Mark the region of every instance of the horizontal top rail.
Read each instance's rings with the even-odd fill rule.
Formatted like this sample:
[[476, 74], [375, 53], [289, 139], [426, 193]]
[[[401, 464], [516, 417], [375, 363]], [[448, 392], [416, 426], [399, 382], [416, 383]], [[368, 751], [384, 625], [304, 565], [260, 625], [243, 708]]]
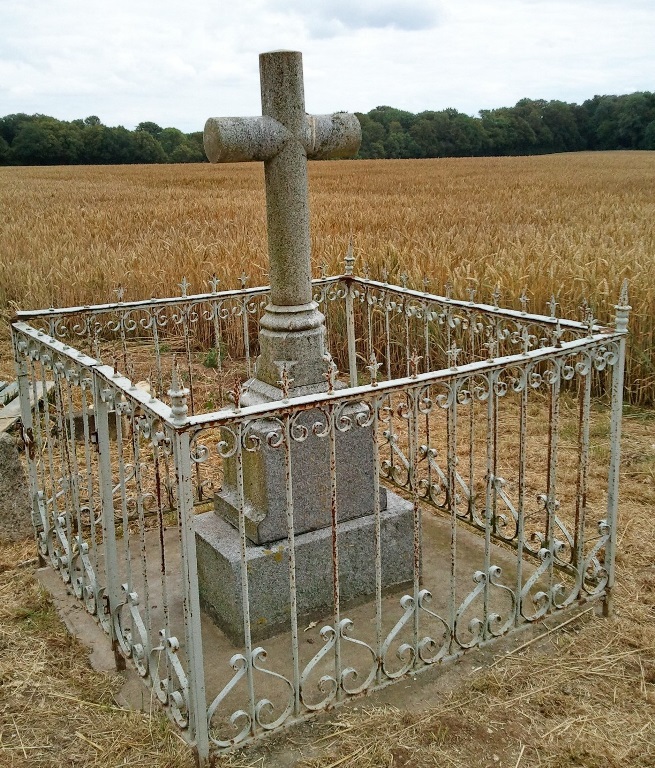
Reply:
[[[84, 305], [61, 308], [52, 308], [36, 310], [21, 310], [16, 313], [14, 321], [23, 321], [53, 317], [62, 317], [70, 315], [91, 314], [101, 314], [118, 310], [123, 311], [172, 306], [182, 304], [192, 304], [222, 299], [264, 295], [270, 291], [270, 286], [257, 286], [249, 288], [243, 288], [183, 296], [185, 295], [161, 298], [153, 298], [135, 301], [123, 301], [92, 305]], [[312, 285], [322, 285], [339, 282], [344, 279], [340, 276], [321, 278], [312, 281]]]
[[[510, 318], [514, 320], [554, 327], [558, 322], [561, 327], [581, 331], [590, 329], [587, 323], [556, 316], [541, 315], [472, 301], [467, 301], [411, 289], [391, 283], [373, 280], [353, 275], [344, 274], [335, 276], [323, 277], [312, 280], [312, 286], [324, 286], [341, 282], [353, 284], [366, 288], [374, 288], [400, 296], [424, 302], [429, 302], [445, 307], [453, 307], [465, 311], [476, 311], [486, 314]], [[184, 304], [189, 305], [233, 298], [261, 296], [270, 292], [270, 286], [256, 286], [249, 288], [243, 288], [161, 298], [153, 298], [135, 301], [120, 301], [101, 304], [18, 311], [12, 320], [17, 321], [41, 320], [49, 318], [60, 318], [75, 315], [99, 315], [119, 311], [123, 312], [143, 309], [162, 308]], [[592, 324], [593, 331], [603, 331], [606, 327], [599, 324]]]
[[[551, 326], [555, 326], [558, 322], [562, 328], [581, 330], [589, 330], [589, 325], [585, 322], [567, 319], [562, 317], [542, 315], [470, 301], [461, 300], [411, 289], [389, 283], [382, 282], [356, 276], [343, 276], [343, 280], [350, 280], [365, 287], [374, 287], [389, 292], [423, 301], [432, 302], [439, 305], [455, 307], [469, 311], [477, 311], [487, 314], [505, 317], [520, 321]], [[594, 331], [605, 331], [608, 327], [595, 323], [592, 327]]]
[[180, 431], [226, 425], [246, 419], [274, 417], [293, 411], [307, 410], [324, 406], [329, 404], [355, 402], [366, 395], [393, 393], [407, 388], [444, 382], [474, 374], [563, 357], [621, 338], [626, 333], [608, 328], [585, 338], [561, 342], [560, 346], [543, 347], [513, 355], [473, 362], [439, 370], [337, 390], [242, 407], [223, 408], [215, 412], [188, 417], [183, 424], [175, 423], [171, 415], [171, 406], [135, 386], [130, 379], [120, 374], [111, 366], [102, 363], [22, 321], [15, 321], [12, 325], [15, 330], [33, 341], [43, 345], [70, 361], [72, 365], [92, 370], [102, 379], [121, 392], [124, 397], [136, 402], [149, 413], [167, 424], [170, 428]]
[[181, 430], [197, 427], [221, 426], [247, 419], [275, 417], [292, 411], [307, 410], [328, 405], [354, 403], [366, 395], [392, 393], [415, 387], [465, 378], [472, 374], [507, 368], [562, 357], [596, 347], [602, 343], [619, 339], [625, 334], [609, 329], [585, 338], [564, 342], [558, 347], [545, 347], [509, 356], [498, 357], [493, 360], [478, 361], [439, 370], [353, 387], [341, 388], [330, 393], [324, 392], [238, 408], [225, 408], [218, 411], [189, 417]]

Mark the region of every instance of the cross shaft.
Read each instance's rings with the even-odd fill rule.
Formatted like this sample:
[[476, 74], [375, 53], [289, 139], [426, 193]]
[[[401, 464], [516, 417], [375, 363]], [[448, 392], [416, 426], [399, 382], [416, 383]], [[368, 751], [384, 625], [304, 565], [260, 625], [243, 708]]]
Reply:
[[279, 361], [286, 360], [294, 364], [294, 394], [301, 394], [316, 386], [325, 387], [323, 358], [326, 353], [324, 338], [324, 319], [312, 298], [307, 159], [350, 157], [356, 153], [361, 140], [361, 130], [356, 115], [341, 112], [330, 115], [309, 116], [305, 112], [301, 53], [292, 51], [274, 51], [260, 55], [262, 117], [244, 117], [211, 118], [206, 122], [204, 140], [206, 153], [211, 162], [264, 161], [271, 300], [260, 322], [260, 355], [257, 366], [256, 380], [248, 383], [248, 390], [267, 399], [278, 397]]

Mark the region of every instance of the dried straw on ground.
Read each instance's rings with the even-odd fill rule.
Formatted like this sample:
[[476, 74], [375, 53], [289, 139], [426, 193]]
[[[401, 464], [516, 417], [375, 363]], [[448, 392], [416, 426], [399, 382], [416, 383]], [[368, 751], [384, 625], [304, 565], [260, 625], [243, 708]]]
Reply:
[[[587, 612], [579, 619], [506, 657], [499, 655], [496, 665], [458, 678], [448, 691], [426, 709], [413, 712], [376, 708], [364, 699], [355, 709], [347, 708], [313, 726], [289, 730], [259, 747], [217, 760], [217, 765], [232, 768], [278, 765], [280, 751], [295, 750], [285, 765], [309, 768], [346, 768], [454, 766], [461, 768], [526, 767], [644, 768], [655, 765], [655, 570], [650, 543], [653, 538], [652, 510], [655, 503], [655, 416], [650, 412], [629, 408], [625, 417], [616, 615], [607, 620]], [[0, 766], [147, 766], [151, 768], [180, 768], [194, 765], [189, 751], [155, 706], [149, 713], [123, 712], [113, 702], [120, 680], [91, 671], [83, 647], [69, 637], [35, 581], [32, 543], [0, 547]], [[550, 618], [550, 627], [562, 622], [564, 617]]]

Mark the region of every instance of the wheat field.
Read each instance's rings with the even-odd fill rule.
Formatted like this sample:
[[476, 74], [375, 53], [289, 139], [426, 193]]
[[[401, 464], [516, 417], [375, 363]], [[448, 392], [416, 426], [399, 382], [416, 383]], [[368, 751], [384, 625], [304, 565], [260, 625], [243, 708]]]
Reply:
[[[445, 282], [452, 282], [454, 296], [468, 297], [467, 289], [473, 287], [479, 300], [486, 300], [499, 284], [504, 305], [518, 307], [518, 298], [525, 288], [533, 311], [542, 312], [553, 293], [563, 316], [579, 317], [582, 300], [588, 300], [600, 322], [611, 322], [622, 279], [630, 279], [631, 335], [627, 373], [628, 398], [637, 405], [655, 402], [655, 365], [652, 354], [655, 319], [655, 152], [608, 152], [529, 157], [317, 162], [310, 164], [313, 266], [316, 275], [324, 262], [331, 274], [340, 273], [350, 238], [357, 258], [356, 269], [377, 278], [386, 267], [392, 280], [406, 272], [409, 286], [422, 287], [427, 277], [431, 292], [443, 292]], [[126, 300], [178, 294], [183, 275], [191, 282], [191, 292], [204, 292], [213, 273], [221, 279], [221, 288], [235, 287], [242, 271], [249, 276], [249, 285], [266, 284], [267, 256], [262, 164], [210, 165], [190, 165], [0, 168], [0, 310], [7, 319], [18, 309], [106, 302], [115, 299], [114, 289], [124, 285]]]

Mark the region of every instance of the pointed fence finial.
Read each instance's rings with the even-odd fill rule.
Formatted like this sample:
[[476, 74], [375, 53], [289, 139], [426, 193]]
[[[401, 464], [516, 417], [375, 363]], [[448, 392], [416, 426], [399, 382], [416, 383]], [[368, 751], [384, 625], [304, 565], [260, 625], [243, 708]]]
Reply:
[[350, 238], [347, 252], [345, 258], [345, 275], [352, 275], [354, 266], [355, 258], [353, 252], [353, 245], [352, 238]]
[[450, 366], [451, 371], [457, 371], [457, 360], [459, 353], [463, 350], [459, 349], [453, 340], [452, 344], [447, 353]]
[[241, 285], [241, 289], [245, 289], [247, 283], [249, 278], [248, 277], [245, 272], [243, 270], [240, 276], [238, 279], [239, 279]]
[[413, 348], [412, 354], [409, 360], [410, 364], [411, 374], [411, 378], [416, 378], [418, 374], [418, 370], [420, 361], [422, 360], [422, 356], [418, 355], [417, 350]]
[[551, 294], [551, 298], [547, 305], [549, 307], [550, 317], [551, 319], [555, 319], [556, 315], [556, 309], [559, 304], [558, 303], [554, 294]]
[[168, 394], [171, 400], [171, 419], [175, 425], [181, 425], [186, 423], [188, 410], [186, 398], [190, 390], [181, 386], [181, 379], [177, 363], [174, 358], [171, 375], [171, 385]]
[[150, 399], [149, 402], [154, 402], [156, 399], [156, 394], [155, 381], [152, 367], [150, 368], [148, 378]]
[[285, 402], [289, 399], [289, 395], [291, 386], [295, 380], [289, 376], [289, 369], [295, 365], [297, 361], [274, 361], [280, 373], [280, 379], [276, 382], [279, 384], [282, 391], [282, 401]]
[[499, 303], [501, 296], [500, 285], [497, 283], [492, 294], [493, 306], [494, 309], [497, 310], [499, 309]]
[[237, 378], [232, 389], [228, 394], [226, 398], [234, 404], [234, 409], [235, 413], [239, 413], [241, 408], [242, 386], [241, 380]]
[[467, 288], [467, 292], [469, 297], [469, 302], [472, 306], [475, 303], [476, 289], [475, 287], [471, 286]]
[[552, 345], [555, 347], [561, 347], [561, 339], [564, 333], [561, 327], [561, 323], [558, 317], [555, 326], [552, 332]]
[[374, 353], [372, 353], [369, 359], [369, 365], [366, 366], [366, 370], [368, 370], [371, 376], [371, 380], [370, 384], [374, 387], [377, 386], [377, 381], [378, 371], [382, 364], [381, 362], [378, 362]]
[[527, 295], [526, 288], [524, 287], [520, 296], [519, 300], [522, 309], [521, 312], [523, 315], [527, 315], [527, 307], [529, 300]]
[[333, 394], [334, 392], [338, 371], [337, 367], [330, 353], [328, 351], [323, 357], [324, 362], [326, 363], [327, 369], [324, 374], [328, 387], [328, 394]]
[[327, 263], [323, 262], [320, 266], [320, 275], [321, 279], [323, 279], [327, 278], [327, 271], [328, 267]]
[[211, 293], [215, 295], [218, 291], [218, 287], [220, 283], [220, 281], [215, 274], [214, 274], [211, 279], [210, 278], [209, 284], [211, 288]]
[[185, 298], [187, 297], [187, 293], [190, 286], [190, 284], [186, 277], [184, 276], [180, 284], [178, 284], [181, 289], [181, 295], [184, 299]]
[[483, 345], [488, 351], [488, 356], [487, 358], [490, 362], [494, 360], [497, 354], [499, 345], [497, 340], [495, 337], [489, 336], [487, 340]]
[[117, 297], [117, 299], [119, 303], [123, 303], [125, 294], [125, 288], [121, 285], [119, 285], [114, 291]]
[[615, 319], [615, 327], [618, 332], [626, 332], [628, 327], [629, 312], [633, 308], [629, 305], [628, 280], [626, 277], [623, 281], [619, 297], [619, 303], [615, 307], [616, 312]]
[[587, 305], [585, 313], [584, 321], [587, 327], [587, 331], [589, 336], [593, 336], [594, 332], [594, 328], [598, 320], [594, 316], [593, 309]]
[[449, 300], [451, 299], [452, 295], [453, 285], [451, 281], [447, 280], [444, 286], [445, 294], [445, 298]]

